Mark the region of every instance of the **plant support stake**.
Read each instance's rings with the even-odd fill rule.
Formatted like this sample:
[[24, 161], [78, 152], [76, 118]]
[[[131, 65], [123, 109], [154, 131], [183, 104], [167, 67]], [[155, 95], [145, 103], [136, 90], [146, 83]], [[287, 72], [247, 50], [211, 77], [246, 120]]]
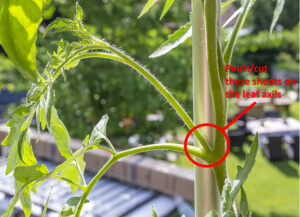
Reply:
[[[193, 32], [192, 33], [193, 71], [193, 106], [194, 124], [213, 122], [213, 114], [211, 113], [212, 107], [209, 84], [209, 80], [207, 67], [206, 50], [204, 12], [203, 6], [201, 0], [192, 0], [192, 9], [191, 20]], [[213, 173], [210, 169], [194, 166], [195, 182], [195, 201], [195, 217], [202, 217], [210, 210], [219, 210], [218, 195], [218, 191]], [[207, 127], [206, 132], [203, 132], [211, 143], [213, 136], [213, 131]], [[199, 147], [199, 142], [195, 139], [195, 146]]]

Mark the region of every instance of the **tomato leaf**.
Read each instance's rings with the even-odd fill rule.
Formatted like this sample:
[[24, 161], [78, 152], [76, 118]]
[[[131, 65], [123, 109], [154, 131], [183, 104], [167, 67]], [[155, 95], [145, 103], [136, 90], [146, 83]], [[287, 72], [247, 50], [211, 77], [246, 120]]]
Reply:
[[12, 118], [8, 123], [7, 121], [7, 126], [11, 127], [10, 128], [10, 131], [6, 138], [3, 140], [2, 145], [10, 145], [10, 150], [7, 161], [6, 175], [8, 174], [16, 168], [21, 162], [19, 158], [18, 151], [18, 143], [21, 133], [21, 131], [20, 130], [25, 120], [22, 116], [15, 114], [14, 114]]
[[258, 135], [257, 133], [251, 146], [251, 148], [250, 152], [246, 157], [246, 159], [243, 168], [239, 168], [235, 179], [232, 184], [232, 187], [230, 193], [229, 199], [229, 203], [231, 206], [238, 193], [248, 176], [250, 172], [253, 167], [257, 153], [258, 149]]
[[204, 216], [206, 217], [219, 217], [218, 213], [214, 210], [211, 211]]
[[2, 0], [0, 6], [0, 43], [3, 47], [8, 56], [12, 61], [15, 65], [18, 70], [22, 73], [24, 77], [34, 82], [37, 82], [38, 78], [36, 71], [36, 46], [35, 44], [37, 36], [37, 31], [40, 24], [42, 20], [42, 0]]
[[43, 164], [34, 164], [36, 165], [28, 166], [17, 167], [14, 172], [14, 176], [17, 181], [24, 183], [29, 183], [37, 179], [41, 178], [47, 174], [48, 174], [48, 170], [46, 166]]
[[68, 132], [65, 126], [62, 121], [58, 117], [56, 109], [52, 105], [51, 112], [50, 129], [51, 133], [54, 137], [56, 144], [61, 155], [65, 158], [72, 156], [72, 151], [70, 147], [70, 137]]
[[190, 22], [182, 26], [176, 31], [172, 34], [168, 36], [168, 40], [163, 43], [160, 47], [149, 56], [151, 58], [155, 58], [163, 55], [167, 53], [181, 44], [188, 38], [192, 36], [192, 27]]
[[154, 206], [152, 206], [152, 217], [158, 217], [158, 216], [155, 210]]
[[138, 17], [139, 18], [143, 16], [144, 14], [148, 12], [148, 10], [159, 0], [148, 0], [143, 9]]
[[49, 196], [48, 194], [47, 200], [44, 207], [43, 212], [41, 217], [46, 217], [47, 209], [49, 200], [51, 195], [52, 190], [52, 186], [49, 192]]
[[109, 119], [108, 115], [104, 115], [94, 128], [91, 134], [91, 136], [89, 140], [89, 143], [92, 144], [96, 142], [98, 141], [96, 140], [107, 139], [106, 132], [107, 123]]
[[[30, 184], [28, 187], [27, 185], [23, 191], [20, 196], [20, 200], [25, 217], [30, 217], [32, 204], [31, 200], [30, 189]], [[17, 192], [23, 187], [24, 183], [18, 182], [20, 181], [15, 180], [15, 192]]]
[[168, 11], [172, 5], [174, 1], [175, 0], [166, 0], [164, 8], [162, 13], [160, 17], [160, 19], [162, 19]]
[[[60, 214], [60, 217], [62, 217], [73, 216], [75, 207], [77, 206], [81, 199], [81, 197], [71, 197], [64, 205], [62, 210]], [[85, 199], [84, 203], [88, 203], [90, 201], [86, 200]]]
[[225, 181], [225, 184], [224, 184], [221, 196], [221, 206], [222, 212], [230, 210], [231, 206], [230, 202], [229, 204], [229, 199], [231, 188], [230, 180], [228, 177]]
[[242, 217], [247, 217], [248, 215], [248, 203], [246, 194], [242, 186], [241, 189], [241, 195], [240, 208], [240, 212]]
[[221, 2], [221, 6], [222, 8], [227, 6], [236, 1], [237, 0], [228, 0], [224, 2]]
[[241, 8], [241, 12], [236, 22], [231, 35], [229, 41], [226, 46], [226, 48], [224, 54], [224, 59], [226, 63], [226, 64], [230, 64], [233, 50], [235, 45], [236, 40], [240, 31], [243, 26], [247, 16], [252, 6], [254, 5], [255, 1], [256, 0], [244, 0], [244, 2]]
[[[65, 203], [70, 206], [75, 206], [73, 207], [77, 206], [81, 199], [81, 197], [72, 197]], [[88, 203], [89, 201], [90, 200], [85, 200], [84, 204], [85, 203]]]
[[76, 3], [76, 16], [77, 20], [79, 20], [81, 22], [83, 18], [83, 11], [79, 4], [78, 3], [77, 1]]
[[[83, 156], [82, 156], [78, 158], [77, 159], [77, 160], [68, 165], [62, 170], [61, 175], [61, 176], [69, 179], [75, 182], [76, 183], [81, 183], [81, 179], [84, 173], [85, 166], [85, 162], [83, 158]], [[77, 192], [78, 188], [77, 186], [70, 183], [67, 184], [70, 184], [71, 191], [72, 191], [74, 195]]]
[[272, 33], [274, 28], [276, 24], [283, 9], [285, 2], [285, 0], [277, 0], [276, 8], [275, 8], [273, 17], [270, 29], [270, 33]]
[[223, 212], [222, 217], [236, 217], [236, 216], [232, 211], [228, 211], [224, 213]]
[[28, 131], [28, 130], [22, 132], [19, 138], [18, 145], [18, 156], [22, 162], [23, 163], [26, 165], [30, 166], [36, 164], [37, 162], [37, 161], [34, 155], [31, 144], [30, 143], [30, 137]]

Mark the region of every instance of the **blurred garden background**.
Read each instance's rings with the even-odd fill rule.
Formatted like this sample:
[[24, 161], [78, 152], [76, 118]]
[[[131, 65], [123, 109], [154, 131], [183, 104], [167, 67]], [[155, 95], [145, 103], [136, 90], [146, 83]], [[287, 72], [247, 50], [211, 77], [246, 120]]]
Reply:
[[[182, 123], [168, 105], [142, 78], [135, 76], [129, 68], [124, 68], [120, 64], [102, 60], [85, 60], [75, 69], [70, 70], [66, 79], [61, 78], [55, 83], [56, 95], [56, 106], [60, 117], [66, 125], [72, 137], [81, 139], [90, 132], [102, 115], [107, 114], [110, 118], [108, 130], [108, 134], [115, 142], [120, 149], [143, 144], [150, 144], [158, 141], [179, 140], [187, 132]], [[166, 55], [156, 59], [150, 59], [149, 55], [166, 40], [167, 36], [189, 20], [190, 0], [175, 1], [173, 7], [163, 20], [159, 20], [162, 4], [152, 8], [149, 14], [139, 19], [136, 18], [146, 2], [135, 0], [95, 0], [91, 1], [79, 1], [85, 12], [85, 25], [95, 34], [120, 47], [140, 62], [147, 66], [153, 74], [161, 80], [192, 116], [192, 64], [191, 39], [187, 40], [183, 45]], [[261, 107], [263, 111], [255, 118], [273, 117], [285, 119], [289, 117], [299, 121], [299, 1], [287, 0], [274, 32], [270, 35], [269, 31], [276, 1], [256, 0], [254, 7], [251, 11], [236, 47], [232, 63], [236, 65], [253, 64], [261, 66], [268, 65], [270, 73], [260, 73], [260, 78], [291, 78], [296, 80], [298, 84], [290, 86], [267, 87], [271, 90], [276, 89], [284, 92], [284, 99], [283, 106], [272, 101]], [[292, 217], [299, 216], [299, 163], [297, 159], [289, 159], [285, 153], [276, 161], [267, 158], [262, 149], [258, 155], [256, 164], [245, 185], [251, 210], [255, 211], [253, 216]], [[21, 99], [29, 85], [5, 55], [4, 51], [0, 49], [0, 109], [1, 121], [5, 122], [13, 110], [20, 102], [12, 103], [4, 97], [13, 94], [17, 99]], [[59, 34], [48, 34], [46, 38], [41, 37], [47, 25], [57, 17], [73, 17], [74, 1], [60, 0], [55, 0], [44, 9], [44, 21], [40, 27], [37, 44], [38, 48], [37, 60], [39, 71], [43, 69], [49, 54], [55, 49], [55, 45], [50, 43], [55, 39], [60, 40]], [[247, 141], [252, 140], [250, 133], [240, 147], [233, 147], [228, 159], [229, 174], [233, 177], [236, 173], [236, 167], [244, 161], [244, 153], [248, 150]], [[154, 157], [167, 160], [186, 167], [192, 167], [191, 163], [186, 159], [185, 155], [179, 155], [161, 153], [151, 153]], [[239, 111], [241, 107], [237, 101], [231, 100], [229, 119], [233, 118]], [[225, 21], [226, 11], [234, 12], [241, 2], [237, 1], [223, 11]], [[231, 77], [250, 78], [248, 73], [234, 73]], [[222, 40], [226, 40], [227, 36], [230, 32], [231, 25], [229, 23], [227, 30], [222, 33]]]

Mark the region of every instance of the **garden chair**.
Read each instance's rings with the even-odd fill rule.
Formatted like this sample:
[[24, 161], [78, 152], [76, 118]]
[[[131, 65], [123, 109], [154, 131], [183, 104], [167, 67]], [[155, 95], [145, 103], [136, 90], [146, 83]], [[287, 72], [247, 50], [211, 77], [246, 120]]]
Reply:
[[293, 137], [291, 136], [286, 136], [284, 137], [284, 141], [286, 145], [286, 150], [288, 158], [294, 160], [299, 160], [299, 135]]
[[271, 135], [273, 136], [269, 136], [261, 137], [260, 140], [260, 145], [262, 149], [264, 154], [268, 159], [272, 161], [275, 160], [281, 160], [283, 159], [282, 146], [282, 137], [280, 136], [275, 136]]
[[237, 130], [232, 130], [228, 131], [228, 133], [230, 141], [230, 146], [233, 147], [239, 147], [241, 148], [243, 143], [247, 141], [247, 132], [243, 129], [235, 129]]

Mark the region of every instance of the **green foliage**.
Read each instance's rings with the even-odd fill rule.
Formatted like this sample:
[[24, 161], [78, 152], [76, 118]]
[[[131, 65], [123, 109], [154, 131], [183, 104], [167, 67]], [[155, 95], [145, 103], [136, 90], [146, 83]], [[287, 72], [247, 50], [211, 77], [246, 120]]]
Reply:
[[148, 10], [159, 0], [148, 0], [146, 4], [141, 12], [139, 16], [139, 18], [143, 16], [147, 11], [148, 13]]
[[32, 0], [28, 1], [18, 0], [2, 0], [0, 6], [0, 43], [3, 47], [9, 57], [14, 63], [17, 69], [22, 73], [24, 77], [34, 82], [38, 82], [38, 76], [36, 70], [36, 50], [35, 43], [37, 35], [37, 30], [42, 19], [42, 0]]
[[228, 0], [226, 1], [221, 3], [221, 6], [222, 8], [227, 6], [231, 4], [237, 0]]
[[241, 188], [248, 176], [250, 172], [253, 167], [257, 153], [258, 149], [258, 135], [257, 133], [251, 146], [251, 148], [250, 152], [247, 156], [243, 168], [239, 167], [238, 168], [238, 172], [232, 184], [232, 186], [230, 191], [229, 202], [231, 206], [233, 202]]
[[[167, 129], [174, 129], [179, 122], [177, 115], [169, 111], [169, 107], [164, 100], [157, 98], [157, 93], [146, 84], [141, 77], [133, 76], [131, 71], [119, 64], [103, 61], [88, 59], [68, 72], [67, 83], [62, 79], [57, 80], [54, 86], [56, 93], [56, 109], [73, 137], [82, 138], [92, 130], [91, 126], [96, 125], [100, 114], [108, 113], [111, 123], [110, 136], [116, 140], [123, 147], [128, 144], [128, 137], [138, 133], [141, 137], [140, 144], [153, 143], [165, 133]], [[190, 41], [180, 48], [175, 50], [169, 55], [153, 61], [148, 59], [149, 54], [162, 44], [171, 30], [166, 26], [161, 27], [161, 23], [153, 16], [146, 16], [136, 22], [137, 12], [141, 5], [140, 1], [130, 0], [125, 2], [113, 0], [108, 2], [100, 1], [95, 4], [86, 0], [80, 3], [85, 10], [85, 27], [94, 34], [105, 38], [115, 44], [122, 45], [123, 50], [128, 50], [134, 57], [145, 63], [150, 70], [154, 72], [155, 76], [164, 82], [164, 83], [185, 108], [189, 111], [191, 107], [191, 91], [190, 87], [191, 81], [191, 70], [187, 70], [191, 64], [191, 54], [188, 50]], [[188, 20], [188, 16], [185, 12], [182, 1], [174, 1], [172, 8], [165, 17], [164, 22], [184, 22]], [[50, 42], [54, 40], [60, 41], [60, 34], [54, 35], [50, 32], [47, 37], [39, 41], [41, 49], [38, 58], [43, 61], [47, 61], [46, 48], [53, 51], [53, 45], [49, 46]], [[57, 11], [61, 16], [68, 17], [72, 16], [74, 6], [73, 2], [66, 1], [57, 5]], [[164, 118], [162, 121], [147, 121], [147, 114], [163, 114]], [[64, 39], [72, 40], [72, 36], [64, 33]], [[153, 7], [149, 15], [156, 14], [157, 10]], [[124, 25], [131, 31], [123, 31]]]
[[241, 188], [241, 196], [240, 205], [240, 209], [241, 217], [245, 217], [249, 216], [248, 205], [247, 197], [245, 192], [243, 188]]
[[[270, 30], [270, 27], [275, 16], [278, 17], [274, 10], [279, 10], [283, 3], [283, 1], [273, 1], [257, 0], [253, 7], [252, 13], [249, 16], [249, 18], [246, 23], [247, 26], [253, 26], [253, 32], [256, 33], [263, 30]], [[283, 27], [283, 29], [292, 29], [299, 21], [299, 1], [284, 1], [284, 7], [277, 21], [277, 25]], [[276, 23], [274, 27], [276, 30]]]
[[[240, 209], [239, 214], [240, 212], [242, 217], [246, 217], [251, 215], [251, 212], [248, 211], [248, 204], [245, 192], [242, 186], [247, 178], [253, 167], [257, 153], [258, 149], [258, 134], [257, 134], [254, 139], [253, 143], [252, 143], [250, 152], [249, 153], [246, 157], [246, 159], [243, 168], [239, 167], [238, 168], [238, 172], [231, 185], [230, 179], [226, 179], [225, 182], [221, 196], [221, 203], [222, 217], [235, 217], [240, 215], [237, 215], [232, 212], [233, 208], [233, 204], [237, 196], [239, 191], [241, 191], [241, 198]], [[219, 216], [217, 212], [213, 211], [211, 211], [205, 216], [207, 217], [211, 216], [212, 217], [217, 216], [215, 217]]]
[[181, 44], [188, 38], [192, 36], [192, 29], [191, 24], [190, 22], [182, 26], [176, 31], [172, 34], [168, 36], [168, 40], [163, 43], [160, 47], [149, 56], [151, 58], [153, 58], [161, 56], [169, 52]]
[[285, 0], [277, 0], [277, 4], [275, 10], [274, 9], [274, 14], [270, 29], [270, 33], [272, 33], [274, 28], [276, 24], [283, 9], [284, 3], [285, 5]]
[[[22, 192], [20, 196], [20, 200], [23, 210], [25, 217], [30, 217], [32, 205], [31, 203], [30, 186], [26, 186], [24, 190]], [[24, 183], [18, 182], [20, 181], [15, 180], [15, 190], [16, 192], [20, 191], [23, 187]], [[6, 216], [4, 213], [4, 217]]]
[[91, 136], [89, 140], [89, 143], [96, 143], [99, 139], [101, 142], [101, 139], [107, 139], [106, 132], [106, 128], [109, 117], [106, 115], [105, 114], [94, 128], [91, 134]]
[[72, 151], [70, 147], [70, 137], [66, 128], [63, 123], [58, 117], [56, 110], [55, 109], [53, 105], [51, 109], [50, 131], [53, 135], [59, 151], [62, 156], [66, 158], [67, 158], [72, 155]]
[[236, 42], [236, 40], [240, 31], [243, 26], [247, 16], [251, 8], [255, 2], [255, 0], [245, 0], [244, 3], [243, 1], [242, 10], [236, 22], [232, 33], [231, 34], [229, 41], [226, 46], [226, 48], [224, 54], [224, 59], [227, 64], [230, 64], [234, 46]]
[[48, 170], [46, 166], [42, 164], [36, 164], [31, 166], [27, 166], [17, 167], [14, 171], [14, 178], [18, 181], [24, 184], [29, 183], [44, 176], [48, 173]]
[[158, 217], [158, 216], [155, 210], [154, 206], [152, 206], [152, 217]]
[[174, 1], [175, 0], [166, 0], [164, 8], [162, 13], [160, 17], [160, 19], [162, 19], [168, 11], [172, 5]]
[[52, 187], [49, 192], [49, 194], [46, 201], [42, 214], [42, 216], [40, 217], [46, 217], [46, 216], [48, 205], [49, 200], [51, 195], [52, 189]]
[[207, 213], [205, 217], [219, 217], [218, 212], [217, 212], [214, 210], [210, 211], [209, 213]]
[[234, 63], [238, 65], [247, 64], [266, 65], [270, 67], [275, 64], [279, 69], [284, 70], [298, 71], [299, 67], [299, 57], [298, 53], [299, 47], [299, 23], [291, 30], [284, 30], [281, 32], [273, 32], [271, 38], [269, 32], [265, 31], [258, 32], [257, 34], [245, 36], [240, 38], [237, 44], [237, 52], [233, 55]]
[[[78, 205], [81, 199], [81, 197], [73, 197], [69, 199], [68, 200], [64, 205], [62, 210], [59, 216], [60, 217], [74, 216], [75, 207]], [[88, 203], [89, 201], [87, 200], [83, 203]]]
[[[49, 55], [50, 59], [39, 77], [39, 81], [33, 84], [26, 97], [26, 102], [16, 109], [12, 118], [7, 125], [12, 129], [2, 144], [11, 146], [6, 173], [14, 172], [16, 194], [12, 199], [8, 208], [3, 216], [8, 217], [12, 214], [14, 207], [20, 199], [26, 217], [30, 216], [31, 210], [31, 198], [30, 191], [35, 191], [38, 186], [49, 178], [55, 178], [65, 181], [70, 184], [72, 192], [76, 193], [79, 186], [83, 191], [82, 197], [69, 198], [59, 216], [72, 216], [79, 217], [84, 203], [88, 202], [86, 198], [94, 186], [109, 168], [119, 159], [134, 154], [152, 150], [167, 149], [184, 152], [182, 145], [172, 144], [163, 144], [146, 146], [120, 152], [116, 152], [106, 134], [106, 126], [109, 118], [105, 114], [95, 127], [90, 136], [86, 136], [82, 147], [73, 154], [70, 145], [70, 137], [67, 129], [59, 117], [55, 107], [55, 97], [53, 85], [61, 74], [66, 79], [70, 76], [65, 73], [78, 65], [81, 60], [93, 58], [109, 59], [129, 66], [133, 69], [154, 87], [167, 101], [178, 114], [188, 128], [192, 129], [195, 125], [187, 113], [173, 96], [148, 69], [144, 67], [124, 52], [92, 34], [82, 23], [83, 13], [81, 8], [77, 3], [75, 15], [73, 19], [60, 18], [50, 24], [44, 35], [51, 30], [57, 32], [69, 32], [72, 39], [67, 41], [61, 40], [55, 42], [58, 50]], [[210, 86], [214, 108], [216, 123], [223, 126], [225, 123], [227, 111], [225, 101], [219, 108], [216, 104], [222, 101], [224, 87], [219, 79], [223, 76], [224, 61], [217, 35], [217, 1], [205, 1], [205, 8], [208, 58], [210, 81]], [[28, 130], [36, 113], [37, 119], [37, 125], [43, 129], [47, 129], [53, 136], [60, 153], [66, 160], [49, 173], [45, 165], [37, 163], [31, 148]], [[231, 186], [228, 180], [224, 186], [225, 177], [217, 180], [219, 189], [223, 188], [222, 199], [222, 216], [236, 216], [232, 211], [232, 205], [253, 166], [258, 147], [258, 136], [256, 135], [250, 152], [247, 157], [243, 168], [239, 168], [236, 178]], [[111, 153], [112, 157], [87, 185], [84, 178], [84, 171], [85, 167], [84, 154], [91, 149], [95, 148], [95, 144], [97, 148], [105, 150]], [[205, 161], [210, 162], [214, 161], [222, 152], [224, 141], [219, 140], [220, 136], [215, 136], [215, 142], [219, 145], [214, 147], [212, 155], [210, 145], [199, 131], [194, 131], [195, 136], [199, 141], [202, 147], [189, 147], [193, 154]], [[227, 47], [229, 51], [229, 62], [237, 34], [253, 1], [246, 1], [244, 7], [232, 37]], [[242, 194], [241, 212], [248, 215], [246, 197]], [[141, 14], [145, 14], [156, 1], [149, 0]], [[172, 6], [173, 1], [167, 1], [163, 15]], [[99, 144], [103, 138], [109, 144], [109, 149]], [[158, 217], [153, 207], [152, 216]], [[188, 34], [183, 31], [182, 35]], [[212, 212], [211, 217], [216, 213]], [[181, 36], [171, 36], [176, 38]]]
[[[147, 13], [152, 6], [159, 1], [157, 0], [148, 0], [146, 4], [140, 14], [138, 18], [142, 17], [145, 13]], [[166, 0], [165, 5], [161, 14], [160, 19], [162, 19], [169, 10], [172, 5], [174, 1], [175, 0]]]
[[[81, 156], [75, 161], [65, 167], [61, 172], [61, 176], [69, 179], [76, 183], [80, 183], [84, 180], [83, 176], [85, 168], [85, 162], [83, 158], [83, 156]], [[77, 186], [72, 183], [67, 183], [70, 184], [71, 191], [75, 194], [77, 192], [78, 188]]]

